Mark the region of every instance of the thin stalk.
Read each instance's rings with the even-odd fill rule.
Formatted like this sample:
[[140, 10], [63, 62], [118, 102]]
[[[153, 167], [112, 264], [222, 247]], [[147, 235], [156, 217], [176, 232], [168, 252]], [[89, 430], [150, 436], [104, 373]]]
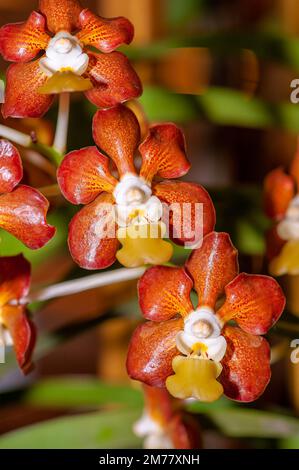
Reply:
[[39, 289], [31, 293], [26, 301], [28, 303], [40, 301], [44, 301], [59, 297], [70, 295], [84, 291], [113, 284], [130, 280], [137, 279], [145, 272], [146, 267], [141, 267], [137, 268], [122, 268], [105, 272], [99, 273], [81, 278], [63, 282]]
[[67, 144], [68, 127], [69, 121], [70, 99], [70, 93], [66, 92], [59, 95], [59, 105], [57, 121], [56, 128], [56, 132], [53, 146], [60, 154], [64, 154], [66, 152]]
[[56, 165], [54, 166], [52, 162], [51, 162], [46, 158], [38, 152], [34, 150], [29, 149], [24, 151], [22, 154], [23, 159], [27, 161], [31, 164], [40, 169], [44, 172], [46, 173], [56, 180]]
[[32, 142], [31, 136], [16, 130], [3, 125], [0, 125], [0, 136], [4, 137], [12, 142], [27, 148], [31, 146]]

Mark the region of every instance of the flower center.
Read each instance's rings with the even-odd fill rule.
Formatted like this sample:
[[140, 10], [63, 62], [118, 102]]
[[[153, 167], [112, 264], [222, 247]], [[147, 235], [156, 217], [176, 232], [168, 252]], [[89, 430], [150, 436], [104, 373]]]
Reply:
[[277, 225], [277, 232], [280, 238], [287, 241], [294, 240], [299, 238], [299, 195], [297, 195], [290, 203], [285, 216], [283, 220]]
[[200, 338], [206, 338], [210, 337], [213, 332], [213, 327], [209, 321], [205, 320], [199, 320], [193, 324], [193, 334]]
[[60, 31], [51, 39], [46, 50], [46, 54], [40, 59], [39, 64], [43, 72], [50, 76], [51, 76], [58, 72], [70, 71], [79, 76], [80, 76], [87, 70], [89, 59], [87, 54], [83, 52], [80, 42], [77, 37], [72, 35], [68, 32], [64, 31]]

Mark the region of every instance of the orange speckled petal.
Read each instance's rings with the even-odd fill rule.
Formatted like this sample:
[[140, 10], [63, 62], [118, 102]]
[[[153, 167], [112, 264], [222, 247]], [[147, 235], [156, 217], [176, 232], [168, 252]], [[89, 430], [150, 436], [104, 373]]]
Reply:
[[190, 168], [190, 164], [186, 156], [186, 151], [185, 140], [182, 131], [174, 124], [169, 123], [152, 126], [149, 130], [149, 134], [142, 144], [138, 147], [142, 157], [142, 164], [140, 173], [147, 181], [151, 182], [154, 176], [157, 175], [163, 178], [177, 178], [186, 174]]
[[185, 317], [193, 308], [190, 298], [190, 294], [192, 289], [193, 283], [184, 268], [161, 266], [155, 266], [148, 269], [143, 275], [139, 281], [138, 286], [139, 304], [145, 318], [155, 321], [164, 321], [170, 319], [179, 313]]
[[264, 202], [266, 214], [272, 219], [279, 220], [285, 213], [287, 209], [289, 204], [295, 193], [294, 185], [294, 181], [292, 177], [288, 175], [280, 168], [278, 168], [270, 172], [266, 177], [264, 183]]
[[269, 271], [271, 275], [276, 276], [281, 276], [286, 274], [291, 275], [299, 275], [299, 240], [292, 240], [286, 242], [283, 246], [280, 252], [277, 256], [272, 259], [269, 265]]
[[193, 251], [190, 256], [186, 264], [187, 269], [194, 281], [194, 285], [198, 295], [198, 301], [199, 305], [205, 305], [214, 308], [218, 298], [224, 291], [225, 286], [234, 279], [238, 272], [238, 268], [237, 249], [233, 246], [228, 233], [222, 233], [212, 232], [204, 238], [201, 248]]
[[138, 145], [140, 137], [140, 129], [138, 121], [136, 117], [132, 111], [123, 105], [119, 105], [113, 108], [97, 111], [93, 119], [93, 134], [96, 144], [107, 154], [112, 158], [116, 165], [120, 175], [127, 173], [136, 173], [134, 165], [134, 155]]
[[129, 20], [123, 17], [108, 19], [103, 18], [93, 13], [89, 9], [84, 9], [81, 13], [79, 18], [80, 24], [80, 30], [77, 34], [78, 39], [85, 45], [94, 47], [105, 53], [111, 52], [124, 43], [128, 44], [132, 41], [134, 34], [134, 30], [133, 26]]
[[110, 174], [109, 167], [109, 161], [107, 157], [99, 152], [96, 147], [86, 147], [86, 148], [68, 153], [64, 158], [57, 172], [57, 179], [61, 190], [66, 199], [74, 204], [87, 204], [94, 200], [102, 191], [108, 192], [112, 192], [118, 181]]
[[177, 181], [165, 181], [154, 185], [153, 192], [160, 200], [167, 204], [164, 208], [164, 215], [163, 219], [166, 224], [169, 224], [170, 237], [175, 243], [193, 247], [201, 243], [202, 237], [211, 232], [214, 228], [216, 220], [216, 216], [213, 203], [207, 191], [200, 185], [193, 183]]
[[17, 184], [19, 183], [23, 176], [23, 171], [22, 162], [18, 150], [8, 141], [0, 138], [0, 194], [12, 191]]
[[128, 352], [127, 361], [127, 370], [130, 377], [152, 386], [163, 387], [168, 376], [172, 374], [172, 359], [179, 353], [176, 347], [175, 340], [177, 334], [183, 327], [183, 319], [180, 318], [158, 323], [154, 322], [147, 322], [137, 327], [131, 339]]
[[128, 227], [120, 227], [117, 232], [117, 237], [122, 245], [121, 249], [117, 253], [117, 259], [122, 265], [128, 268], [142, 266], [146, 264], [163, 264], [169, 261], [173, 253], [173, 248], [171, 244], [163, 239], [165, 231], [165, 226], [160, 222], [156, 224], [129, 225]]
[[[20, 255], [4, 257], [0, 257], [0, 313], [2, 307], [11, 300], [22, 300], [28, 295], [31, 277], [31, 267], [29, 262], [20, 253]], [[1, 319], [1, 312], [0, 317]]]
[[47, 27], [52, 33], [56, 33], [61, 30], [70, 32], [75, 30], [80, 27], [79, 16], [82, 8], [78, 0], [39, 0], [39, 9], [45, 16], [47, 20]]
[[128, 100], [134, 99], [140, 96], [142, 92], [142, 85], [138, 76], [127, 57], [120, 52], [114, 52], [107, 54], [97, 54], [89, 52], [89, 66], [86, 74], [93, 84], [93, 88], [85, 92], [86, 98], [99, 108], [104, 108], [111, 107]]
[[243, 331], [239, 328], [231, 326], [225, 326], [223, 333], [227, 342], [227, 350], [222, 362], [223, 370], [219, 380], [223, 386], [225, 395], [231, 399], [244, 402], [250, 402], [256, 400], [264, 391], [271, 377], [270, 362], [270, 348], [268, 343], [263, 337], [252, 335]]
[[279, 318], [283, 311], [285, 304], [285, 297], [282, 290], [277, 281], [268, 276], [258, 275], [253, 275], [242, 273], [225, 287], [226, 301], [218, 311], [217, 315], [224, 323], [232, 319], [236, 321], [241, 328], [245, 331], [252, 334], [259, 335], [266, 334], [267, 332]]
[[11, 192], [0, 196], [0, 227], [9, 232], [24, 243], [28, 247], [32, 249], [38, 249], [45, 245], [55, 234], [55, 228], [47, 224], [46, 219], [49, 203], [47, 199], [37, 190], [28, 186], [20, 185]]
[[2, 107], [2, 113], [4, 118], [11, 117], [17, 118], [30, 117], [42, 117], [49, 109], [53, 101], [53, 97], [50, 95], [43, 95], [38, 92], [38, 89], [46, 82], [47, 77], [41, 70], [38, 63], [38, 60], [27, 63], [13, 64], [8, 69], [6, 78], [7, 78], [5, 93], [5, 101]]
[[2, 309], [0, 316], [0, 318], [12, 337], [15, 353], [20, 367], [25, 374], [31, 371], [32, 367], [31, 359], [36, 339], [36, 331], [34, 325], [29, 318], [24, 306], [20, 305], [19, 306], [5, 305]]
[[15, 62], [25, 62], [35, 58], [40, 51], [46, 49], [48, 43], [51, 37], [46, 33], [45, 24], [46, 24], [44, 16], [37, 12], [33, 11], [26, 22], [3, 25], [0, 29], [0, 52], [5, 60]]
[[220, 398], [223, 392], [223, 387], [216, 379], [219, 375], [222, 369], [221, 364], [209, 360], [191, 356], [187, 357], [181, 356], [176, 356], [173, 360], [172, 365], [175, 373], [166, 379], [166, 385], [167, 389], [172, 396], [181, 399], [193, 398], [205, 402], [213, 402]]
[[81, 267], [85, 269], [103, 269], [113, 264], [119, 243], [116, 237], [116, 233], [114, 207], [114, 201], [112, 195], [107, 193], [102, 193], [92, 202], [79, 211], [73, 218], [69, 227], [69, 236], [68, 240], [70, 252], [75, 262]]

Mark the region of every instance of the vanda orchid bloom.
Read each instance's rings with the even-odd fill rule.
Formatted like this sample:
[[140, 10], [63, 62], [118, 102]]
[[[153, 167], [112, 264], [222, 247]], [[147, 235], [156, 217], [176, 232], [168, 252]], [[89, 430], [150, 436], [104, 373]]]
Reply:
[[5, 345], [13, 345], [20, 368], [26, 373], [30, 371], [31, 367], [31, 357], [36, 337], [34, 325], [29, 318], [26, 308], [26, 299], [29, 291], [30, 283], [30, 263], [21, 255], [7, 257], [0, 257], [0, 342]]
[[278, 168], [270, 172], [265, 178], [264, 187], [265, 211], [269, 218], [273, 220], [274, 224], [267, 234], [267, 252], [270, 262], [269, 269], [271, 274], [277, 276], [286, 274], [295, 275], [299, 275], [299, 150], [294, 158], [290, 168], [289, 174], [285, 173], [282, 168]]
[[[104, 19], [81, 7], [77, 0], [39, 0], [39, 12], [33, 11], [26, 22], [6, 25], [0, 29], [0, 52], [5, 60], [17, 63], [9, 67], [6, 78], [5, 102], [2, 107], [3, 117], [41, 117], [51, 106], [54, 94], [65, 92], [83, 91], [88, 99], [98, 107], [108, 107], [139, 96], [142, 90], [140, 80], [126, 57], [122, 53], [113, 51], [123, 43], [129, 44], [132, 40], [134, 32], [132, 24], [125, 18]], [[97, 49], [100, 53], [94, 52], [91, 48]]]
[[4, 229], [9, 232], [24, 243], [28, 247], [32, 249], [37, 249], [42, 247], [52, 238], [55, 233], [55, 228], [47, 224], [46, 219], [49, 203], [45, 197], [40, 192], [33, 188], [26, 185], [22, 185], [18, 184], [21, 180], [23, 176], [23, 169], [21, 159], [18, 150], [7, 140], [0, 139], [0, 228]]
[[[117, 258], [126, 268], [147, 264], [162, 264], [170, 259], [172, 252], [172, 246], [162, 238], [165, 224], [161, 222], [162, 212], [162, 202], [169, 204], [177, 203], [177, 210], [185, 203], [190, 210], [189, 217], [181, 217], [176, 225], [174, 213], [170, 224], [170, 235], [175, 243], [184, 243], [188, 241], [184, 230], [185, 224], [193, 228], [198, 221], [194, 208], [197, 203], [202, 204], [203, 216], [199, 232], [208, 233], [213, 229], [215, 222], [215, 213], [213, 204], [206, 190], [197, 184], [175, 181], [153, 182], [154, 175], [163, 178], [177, 178], [187, 173], [190, 166], [185, 154], [185, 142], [182, 132], [173, 124], [163, 124], [151, 126], [148, 135], [139, 148], [142, 160], [139, 175], [135, 169], [134, 158], [140, 139], [140, 127], [134, 113], [124, 105], [119, 105], [113, 108], [97, 111], [93, 121], [93, 136], [98, 147], [111, 157], [117, 168], [120, 179], [115, 178], [109, 171], [109, 159], [95, 147], [89, 147], [67, 154], [58, 169], [58, 182], [65, 198], [74, 204], [85, 204], [85, 207], [78, 212], [70, 223], [69, 232], [69, 247], [74, 260], [82, 267], [88, 269], [100, 269], [111, 265]], [[124, 245], [118, 252], [119, 241]], [[153, 238], [152, 228], [157, 229]]]
[[142, 416], [134, 425], [133, 430], [137, 436], [144, 438], [143, 447], [146, 449], [193, 449], [200, 448], [201, 442], [201, 435], [199, 426], [196, 420], [183, 410], [181, 408], [179, 402], [170, 396], [166, 389], [153, 387], [145, 385], [143, 386], [145, 401], [145, 408]]
[[[238, 274], [237, 252], [230, 240], [228, 234], [212, 232], [205, 237], [201, 248], [194, 250], [184, 267], [155, 266], [148, 269], [139, 281], [139, 299], [142, 312], [145, 318], [150, 320], [137, 328], [131, 340], [127, 360], [127, 369], [130, 377], [152, 386], [166, 387], [173, 396], [183, 399], [190, 398], [210, 402], [219, 398], [223, 392], [231, 399], [247, 402], [257, 399], [263, 392], [270, 379], [270, 349], [268, 343], [262, 336], [279, 318], [284, 308], [285, 300], [282, 290], [275, 280], [267, 276], [260, 275]], [[193, 307], [189, 296], [193, 286], [198, 296], [197, 308]]]

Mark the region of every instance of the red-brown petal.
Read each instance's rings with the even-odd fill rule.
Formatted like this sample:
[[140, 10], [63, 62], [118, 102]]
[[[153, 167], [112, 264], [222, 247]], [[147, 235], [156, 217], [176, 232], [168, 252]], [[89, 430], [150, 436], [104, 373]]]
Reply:
[[42, 117], [49, 109], [53, 101], [53, 96], [41, 94], [37, 90], [46, 82], [47, 77], [41, 70], [37, 59], [33, 62], [14, 64], [9, 67], [7, 71], [7, 79], [5, 93], [5, 101], [2, 107], [2, 113], [4, 118], [11, 117], [17, 118], [30, 117]]
[[30, 263], [26, 260], [22, 254], [18, 255], [5, 257], [0, 257], [0, 310], [7, 303], [12, 300], [22, 300], [27, 296], [29, 291], [31, 278], [31, 268]]
[[273, 219], [278, 220], [283, 217], [287, 209], [289, 204], [295, 193], [294, 185], [294, 181], [292, 177], [288, 175], [280, 168], [278, 168], [270, 172], [266, 177], [264, 183], [264, 201], [265, 211], [268, 216]]
[[184, 136], [181, 130], [175, 125], [175, 124], [169, 123], [149, 127], [149, 134], [142, 144], [138, 147], [142, 158], [142, 163], [140, 175], [150, 182], [156, 174], [157, 175], [163, 178], [177, 178], [186, 174], [190, 168], [190, 164], [186, 156], [186, 148]]
[[172, 441], [175, 449], [198, 449], [202, 447], [202, 438], [201, 433], [198, 422], [197, 423], [196, 419], [186, 413], [178, 412], [173, 416], [168, 425], [168, 431]]
[[190, 298], [190, 294], [193, 286], [193, 282], [183, 268], [162, 266], [153, 266], [145, 272], [139, 281], [138, 286], [139, 304], [145, 318], [155, 321], [164, 321], [174, 317], [178, 313], [185, 316], [193, 310], [192, 304]]
[[173, 373], [172, 366], [172, 360], [178, 353], [176, 346], [175, 339], [177, 334], [183, 327], [183, 318], [173, 319], [164, 322], [157, 323], [155, 322], [147, 322], [137, 327], [131, 339], [128, 352], [127, 361], [127, 369], [129, 376], [133, 379], [138, 380], [151, 386], [160, 387], [164, 387], [166, 378]]
[[38, 249], [45, 245], [55, 234], [55, 228], [47, 224], [46, 219], [49, 203], [47, 199], [37, 190], [28, 186], [20, 185], [11, 192], [0, 196], [0, 227], [9, 232], [24, 243], [27, 246], [32, 249]]
[[140, 129], [138, 121], [134, 113], [128, 108], [123, 105], [119, 105], [113, 108], [97, 111], [93, 119], [93, 136], [96, 143], [102, 150], [112, 158], [116, 165], [120, 175], [127, 173], [135, 173], [134, 160], [134, 155], [138, 145], [140, 137]]
[[13, 344], [19, 365], [25, 374], [31, 371], [32, 365], [31, 359], [36, 339], [36, 331], [34, 325], [28, 317], [25, 307], [21, 305], [17, 306], [5, 305], [2, 310], [1, 317], [5, 326], [8, 329], [13, 340]]
[[132, 41], [134, 34], [134, 30], [133, 26], [129, 20], [123, 17], [120, 17], [108, 19], [103, 18], [93, 13], [88, 9], [84, 9], [81, 13], [79, 18], [80, 24], [80, 30], [77, 34], [78, 39], [85, 45], [94, 47], [105, 53], [111, 52], [124, 43], [128, 44]]
[[88, 53], [89, 57], [89, 66], [87, 71], [87, 75], [94, 87], [85, 92], [86, 97], [96, 106], [100, 108], [104, 108], [111, 107], [123, 102], [139, 97], [142, 92], [142, 85], [138, 76], [127, 57], [120, 52], [114, 52], [107, 54], [102, 54]]
[[227, 348], [225, 356], [222, 361], [223, 370], [219, 379], [223, 386], [225, 395], [231, 399], [244, 402], [250, 402], [256, 400], [264, 391], [271, 377], [270, 360], [270, 348], [268, 342], [262, 337], [249, 334], [236, 327], [226, 326], [223, 332], [227, 342]]
[[102, 193], [92, 202], [79, 211], [73, 218], [69, 227], [69, 236], [68, 241], [70, 252], [75, 262], [84, 269], [103, 269], [113, 264], [119, 244], [115, 234], [116, 230], [113, 203], [113, 196], [107, 193]]
[[35, 58], [38, 53], [46, 48], [50, 38], [46, 32], [46, 24], [44, 16], [37, 12], [33, 11], [26, 22], [8, 24], [1, 27], [0, 30], [0, 52], [5, 60], [15, 62], [25, 62]]
[[226, 300], [216, 314], [225, 322], [234, 319], [243, 330], [249, 333], [256, 335], [266, 334], [267, 332], [279, 318], [283, 311], [285, 304], [285, 297], [281, 288], [275, 279], [268, 276], [260, 275], [253, 275], [242, 273], [226, 286], [225, 290]]
[[194, 285], [198, 295], [198, 304], [210, 306], [213, 309], [218, 298], [224, 291], [225, 286], [238, 275], [238, 267], [237, 250], [232, 244], [230, 237], [227, 233], [222, 233], [212, 232], [206, 236], [203, 240], [202, 246], [198, 249], [192, 252], [186, 264], [187, 269], [194, 281]]
[[61, 30], [71, 32], [80, 27], [79, 16], [82, 8], [78, 0], [39, 0], [39, 7], [40, 11], [44, 14], [47, 20], [47, 27], [51, 32], [56, 33]]
[[201, 242], [203, 236], [211, 232], [214, 228], [216, 220], [214, 205], [207, 191], [200, 185], [193, 183], [177, 181], [165, 181], [154, 185], [153, 191], [156, 196], [167, 205], [164, 209], [164, 221], [170, 229], [170, 236], [174, 242], [178, 244], [195, 245]]
[[163, 427], [168, 424], [173, 414], [173, 409], [175, 401], [168, 392], [166, 388], [152, 387], [143, 383], [144, 398], [146, 411], [152, 419], [153, 419], [157, 422]]
[[100, 153], [96, 147], [87, 147], [85, 148], [71, 152], [65, 156], [57, 172], [57, 179], [61, 190], [66, 199], [75, 204], [87, 204], [94, 200], [102, 191], [108, 192], [112, 192], [118, 181], [110, 174], [109, 167], [109, 159], [104, 155]]
[[0, 194], [12, 191], [17, 184], [19, 183], [23, 176], [23, 171], [22, 162], [18, 150], [8, 141], [0, 138]]

